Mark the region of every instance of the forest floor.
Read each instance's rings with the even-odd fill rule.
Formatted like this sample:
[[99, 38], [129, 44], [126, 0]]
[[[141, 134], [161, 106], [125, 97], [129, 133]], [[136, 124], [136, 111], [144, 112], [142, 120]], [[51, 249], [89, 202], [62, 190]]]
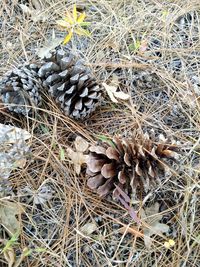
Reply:
[[[105, 90], [102, 105], [88, 118], [83, 121], [76, 121], [64, 115], [51, 98], [43, 104], [35, 117], [17, 117], [10, 113], [1, 105], [1, 123], [11, 124], [25, 129], [31, 133], [31, 155], [23, 169], [15, 170], [9, 178], [10, 189], [1, 196], [1, 201], [13, 201], [24, 211], [17, 218], [21, 225], [19, 237], [6, 252], [1, 245], [0, 265], [13, 267], [22, 266], [46, 267], [61, 266], [90, 266], [185, 267], [200, 267], [200, 204], [199, 200], [200, 186], [199, 180], [200, 162], [199, 152], [200, 144], [200, 72], [199, 68], [200, 56], [200, 4], [198, 0], [175, 0], [171, 1], [147, 0], [81, 0], [76, 2], [78, 12], [86, 12], [86, 21], [90, 22], [89, 29], [91, 37], [75, 35], [69, 43], [73, 51], [80, 52], [100, 83], [112, 84], [130, 96], [130, 100], [113, 103]], [[67, 150], [70, 146], [74, 150], [74, 141], [77, 136], [82, 136], [90, 145], [102, 138], [111, 138], [115, 135], [128, 136], [149, 133], [153, 130], [156, 136], [162, 134], [170, 140], [174, 140], [181, 145], [181, 157], [166, 182], [138, 201], [133, 202], [133, 208], [140, 214], [140, 210], [146, 211], [148, 227], [136, 223], [124, 207], [110, 195], [102, 199], [88, 188], [83, 164], [81, 174], [76, 174], [72, 160], [68, 157]], [[66, 16], [66, 10], [72, 11], [75, 1], [55, 0], [16, 0], [12, 1], [2, 0], [0, 4], [0, 21], [1, 25], [0, 42], [0, 75], [24, 62], [31, 62], [36, 59], [41, 48], [64, 39], [67, 32], [58, 26], [56, 21]], [[151, 232], [148, 240], [148, 233], [153, 229], [155, 220], [167, 228], [167, 232], [161, 231]], [[0, 231], [2, 245], [10, 238], [2, 225]], [[22, 257], [20, 265], [16, 263]], [[28, 6], [28, 11], [23, 5]]]

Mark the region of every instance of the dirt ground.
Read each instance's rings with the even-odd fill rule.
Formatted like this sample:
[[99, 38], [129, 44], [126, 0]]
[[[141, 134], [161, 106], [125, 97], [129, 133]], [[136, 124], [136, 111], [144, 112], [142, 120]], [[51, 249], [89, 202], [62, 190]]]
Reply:
[[[116, 83], [119, 89], [130, 96], [130, 100], [113, 103], [104, 89], [104, 97], [102, 103], [90, 117], [82, 121], [76, 121], [64, 115], [57, 104], [47, 95], [43, 104], [34, 117], [16, 116], [8, 111], [2, 104], [0, 122], [21, 127], [33, 134], [30, 143], [31, 153], [24, 168], [15, 170], [9, 178], [9, 186], [1, 195], [1, 200], [9, 199], [20, 206], [24, 212], [18, 217], [21, 227], [19, 238], [12, 246], [13, 260], [10, 264], [3, 251], [5, 242], [10, 238], [4, 228], [0, 225], [0, 238], [2, 243], [0, 249], [0, 266], [18, 267], [84, 266], [157, 267], [200, 267], [200, 207], [199, 198], [200, 188], [199, 177], [200, 159], [199, 155], [200, 109], [200, 72], [199, 68], [200, 56], [200, 1], [173, 0], [167, 1], [155, 0], [100, 0], [96, 1], [34, 0], [0, 0], [0, 73], [1, 77], [9, 70], [25, 62], [33, 62], [38, 60], [38, 51], [54, 38], [64, 39], [68, 32], [57, 25], [56, 21], [66, 16], [66, 10], [71, 11], [76, 2], [78, 12], [86, 12], [86, 21], [91, 22], [87, 29], [92, 33], [90, 37], [75, 35], [69, 43], [72, 51], [80, 53], [86, 63], [92, 70], [99, 83], [111, 84]], [[73, 163], [67, 154], [68, 147], [74, 149], [74, 141], [77, 136], [81, 136], [90, 144], [97, 143], [102, 136], [111, 139], [115, 135], [126, 137], [142, 135], [154, 131], [156, 138], [161, 134], [172, 142], [178, 142], [180, 149], [179, 161], [171, 165], [171, 173], [163, 183], [138, 200], [133, 200], [132, 206], [138, 213], [138, 217], [144, 211], [158, 203], [158, 210], [139, 225], [132, 218], [125, 208], [110, 195], [102, 198], [88, 188], [84, 164], [79, 175], [75, 172]], [[150, 237], [151, 247], [145, 243], [145, 230], [153, 227], [152, 221], [159, 214], [159, 223], [167, 225], [168, 232], [154, 232]], [[30, 250], [18, 266], [17, 263], [25, 250]], [[23, 5], [28, 6], [30, 11], [22, 9]], [[169, 240], [174, 241], [168, 248]]]

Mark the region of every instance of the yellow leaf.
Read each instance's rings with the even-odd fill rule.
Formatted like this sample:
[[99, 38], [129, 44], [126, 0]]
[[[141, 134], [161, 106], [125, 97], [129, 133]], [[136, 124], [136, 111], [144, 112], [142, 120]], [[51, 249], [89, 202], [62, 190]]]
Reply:
[[66, 44], [71, 40], [72, 36], [72, 30], [70, 30], [68, 34], [65, 38], [63, 42], [63, 44]]
[[167, 250], [168, 248], [169, 250], [170, 246], [169, 242], [164, 242], [164, 246]]
[[174, 246], [175, 245], [175, 241], [173, 239], [169, 239], [169, 241], [168, 241], [170, 245], [170, 246]]
[[75, 23], [77, 20], [77, 13], [76, 4], [74, 4], [73, 11], [73, 17]]
[[77, 22], [78, 23], [82, 23], [84, 20], [86, 16], [86, 15], [87, 14], [83, 13], [78, 17]]
[[67, 11], [66, 17], [63, 19], [71, 25], [75, 24], [74, 23], [73, 17], [72, 17], [71, 13], [70, 13]]
[[65, 27], [70, 27], [70, 23], [66, 21], [65, 22], [65, 18], [64, 20], [59, 20], [55, 22], [60, 26]]
[[84, 29], [80, 28], [77, 28], [74, 30], [76, 34], [77, 33], [79, 35], [90, 36], [91, 35], [90, 32]]

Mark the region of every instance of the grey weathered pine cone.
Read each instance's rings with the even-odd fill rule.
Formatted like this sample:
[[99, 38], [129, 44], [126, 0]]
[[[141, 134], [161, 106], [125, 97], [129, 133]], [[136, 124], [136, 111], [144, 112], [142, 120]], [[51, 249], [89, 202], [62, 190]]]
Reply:
[[135, 90], [147, 90], [154, 89], [158, 87], [159, 89], [160, 85], [160, 80], [158, 76], [154, 73], [152, 73], [148, 71], [137, 71], [133, 74], [132, 85]]
[[40, 78], [38, 77], [38, 73], [39, 67], [35, 64], [28, 64], [26, 65], [22, 65], [5, 74], [4, 78], [0, 82], [0, 93], [2, 101], [9, 110], [19, 114], [27, 115], [27, 114], [31, 113], [33, 107], [39, 107], [41, 104], [41, 97], [40, 92], [42, 84]]
[[69, 49], [65, 48], [59, 48], [50, 53], [44, 60], [44, 62], [38, 73], [43, 80], [43, 85], [48, 88], [49, 93], [54, 97], [57, 103], [59, 103], [65, 114], [73, 118], [78, 119], [86, 117], [100, 104], [101, 92], [102, 94], [101, 88], [91, 73], [90, 69], [84, 65], [83, 60], [77, 58]]
[[136, 140], [134, 138], [128, 139], [121, 139], [117, 137], [114, 137], [111, 144], [104, 143], [90, 147], [90, 152], [87, 163], [86, 173], [88, 177], [87, 185], [92, 189], [96, 191], [100, 196], [104, 196], [113, 191], [114, 196], [117, 196], [117, 190], [114, 185], [118, 186], [128, 194], [137, 198], [137, 196], [148, 192], [148, 191], [161, 183], [161, 178], [164, 178], [166, 173], [169, 173], [169, 168], [164, 160], [168, 158], [175, 160], [178, 154], [176, 152], [177, 148], [177, 144], [168, 144], [163, 140], [159, 143], [155, 143], [150, 139], [148, 135], [144, 135], [142, 139]]

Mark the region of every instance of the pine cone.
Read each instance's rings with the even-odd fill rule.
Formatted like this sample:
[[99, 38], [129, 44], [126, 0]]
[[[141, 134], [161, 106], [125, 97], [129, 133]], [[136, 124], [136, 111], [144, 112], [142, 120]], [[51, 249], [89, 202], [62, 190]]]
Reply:
[[100, 104], [101, 89], [94, 77], [92, 77], [90, 69], [85, 66], [84, 65], [82, 60], [77, 60], [77, 57], [70, 52], [67, 48], [63, 49], [59, 48], [49, 54], [39, 71], [39, 76], [44, 79], [44, 85], [48, 88], [50, 93], [56, 100], [56, 102], [61, 104], [61, 108], [64, 110], [65, 114], [73, 118], [77, 119], [87, 117], [91, 112], [95, 110], [96, 106]]
[[158, 76], [154, 73], [153, 73], [146, 71], [137, 71], [139, 72], [135, 72], [135, 74], [133, 76], [132, 85], [137, 91], [140, 90], [152, 89], [159, 88], [160, 86], [160, 82], [161, 82]]
[[37, 73], [39, 69], [37, 65], [33, 64], [29, 65], [25, 65], [8, 72], [3, 78], [0, 82], [0, 94], [2, 98], [2, 102], [7, 106], [9, 110], [19, 114], [27, 115], [31, 111], [33, 106], [41, 106], [41, 97], [39, 91], [42, 85]]
[[169, 145], [165, 143], [160, 143], [158, 144], [154, 143], [150, 140], [148, 135], [145, 135], [143, 140], [127, 139], [120, 139], [116, 137], [112, 140], [113, 146], [104, 143], [100, 146], [90, 146], [90, 152], [87, 164], [87, 168], [86, 172], [88, 176], [88, 181], [87, 183], [90, 188], [96, 190], [100, 196], [104, 196], [113, 190], [114, 196], [118, 193], [115, 189], [115, 185], [119, 186], [122, 190], [135, 197], [137, 193], [147, 193], [150, 189], [155, 187], [156, 183], [160, 183], [160, 179], [163, 175], [169, 169], [162, 159], [165, 158], [175, 159], [176, 155], [176, 145]]

